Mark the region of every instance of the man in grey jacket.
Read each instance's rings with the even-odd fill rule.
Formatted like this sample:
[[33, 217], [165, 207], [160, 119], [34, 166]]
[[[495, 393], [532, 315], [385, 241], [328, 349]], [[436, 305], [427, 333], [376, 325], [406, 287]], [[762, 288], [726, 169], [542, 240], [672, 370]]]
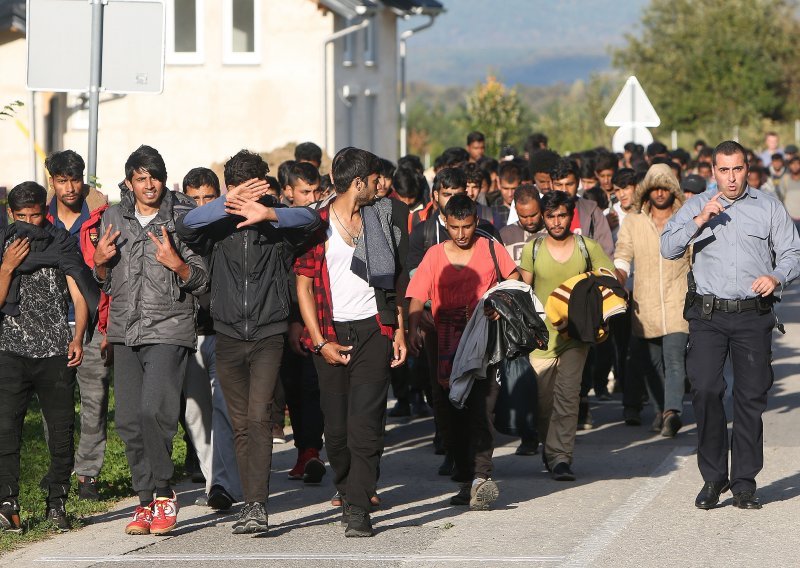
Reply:
[[195, 206], [193, 199], [165, 188], [167, 173], [163, 159], [155, 149], [141, 145], [125, 163], [126, 188], [120, 203], [111, 207], [104, 213], [101, 228], [103, 234], [94, 253], [95, 276], [111, 299], [107, 338], [115, 347], [114, 374], [116, 401], [116, 429], [126, 445], [126, 454], [132, 474], [132, 484], [141, 501], [126, 529], [127, 534], [164, 534], [177, 525], [177, 500], [170, 486], [173, 473], [172, 440], [177, 430], [181, 390], [189, 353], [196, 348], [195, 318], [196, 300], [192, 294], [202, 292], [208, 281], [207, 270], [201, 257], [189, 249], [175, 234], [175, 221]]

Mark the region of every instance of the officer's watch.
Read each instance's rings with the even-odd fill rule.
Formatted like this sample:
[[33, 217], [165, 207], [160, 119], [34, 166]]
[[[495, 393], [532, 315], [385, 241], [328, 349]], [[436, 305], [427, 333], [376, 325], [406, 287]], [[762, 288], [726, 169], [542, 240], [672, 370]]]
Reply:
[[325, 340], [323, 340], [323, 341], [313, 347], [313, 353], [317, 355], [321, 355], [321, 350], [325, 345], [329, 343], [329, 341]]

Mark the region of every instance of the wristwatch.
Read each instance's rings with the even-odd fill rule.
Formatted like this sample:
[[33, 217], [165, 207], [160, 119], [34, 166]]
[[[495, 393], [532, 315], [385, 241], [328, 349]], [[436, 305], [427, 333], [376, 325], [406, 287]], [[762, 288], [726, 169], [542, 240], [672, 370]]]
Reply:
[[329, 341], [325, 340], [323, 340], [323, 341], [313, 347], [313, 353], [320, 356], [321, 350], [325, 345], [329, 343]]

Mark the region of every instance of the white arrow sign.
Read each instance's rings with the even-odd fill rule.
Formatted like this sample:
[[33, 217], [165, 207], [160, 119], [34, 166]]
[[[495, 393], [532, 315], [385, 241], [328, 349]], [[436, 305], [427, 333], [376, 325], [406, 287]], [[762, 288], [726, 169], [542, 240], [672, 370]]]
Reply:
[[658, 127], [661, 122], [652, 104], [635, 76], [630, 76], [605, 119], [605, 125], [618, 127], [627, 126]]

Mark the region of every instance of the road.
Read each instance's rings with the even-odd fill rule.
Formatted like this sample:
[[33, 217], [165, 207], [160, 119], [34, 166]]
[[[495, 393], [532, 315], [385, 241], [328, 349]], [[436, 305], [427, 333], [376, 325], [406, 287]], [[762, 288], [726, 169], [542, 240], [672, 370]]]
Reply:
[[290, 443], [276, 447], [269, 505], [270, 531], [265, 538], [230, 534], [235, 512], [222, 516], [192, 504], [200, 491], [198, 485], [181, 485], [179, 527], [170, 537], [127, 536], [122, 532], [135, 500], [123, 501], [114, 511], [95, 517], [89, 526], [3, 555], [6, 566], [124, 567], [183, 566], [231, 568], [257, 566], [304, 567], [421, 566], [470, 567], [521, 566], [624, 567], [800, 566], [800, 549], [796, 546], [800, 515], [800, 411], [800, 348], [800, 293], [788, 293], [778, 313], [787, 324], [787, 336], [775, 334], [774, 365], [776, 378], [765, 419], [765, 468], [758, 478], [762, 511], [741, 511], [731, 506], [731, 493], [726, 493], [719, 509], [698, 511], [692, 503], [702, 484], [695, 462], [696, 432], [688, 396], [684, 406], [685, 426], [674, 440], [648, 432], [653, 409], [646, 407], [641, 428], [623, 425], [620, 400], [592, 404], [597, 428], [579, 433], [573, 467], [579, 479], [574, 483], [552, 481], [542, 467], [540, 457], [515, 456], [516, 439], [499, 437], [494, 470], [502, 493], [493, 510], [479, 513], [449, 506], [446, 501], [456, 490], [455, 484], [435, 473], [441, 459], [432, 452], [432, 419], [389, 422], [379, 490], [384, 506], [372, 517], [378, 534], [372, 539], [344, 539], [338, 512], [327, 503], [333, 492], [330, 471], [321, 486], [306, 486], [285, 476], [296, 456]]

